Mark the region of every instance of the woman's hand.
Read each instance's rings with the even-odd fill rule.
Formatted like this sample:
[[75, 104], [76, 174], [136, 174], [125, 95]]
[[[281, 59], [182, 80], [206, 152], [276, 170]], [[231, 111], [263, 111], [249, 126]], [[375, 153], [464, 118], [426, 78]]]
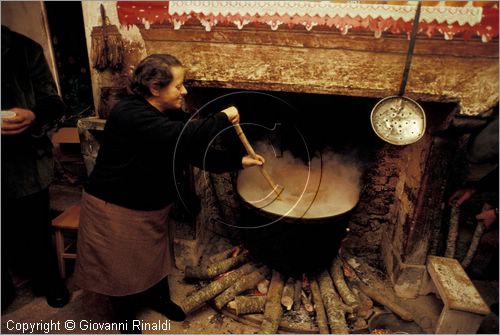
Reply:
[[257, 154], [256, 157], [258, 159], [254, 159], [252, 156], [248, 155], [243, 157], [242, 160], [242, 164], [244, 168], [246, 168], [254, 166], [261, 166], [265, 163], [265, 159], [260, 155]]
[[473, 188], [465, 188], [463, 189], [457, 190], [450, 198], [448, 204], [454, 206], [458, 208], [462, 203], [463, 203], [472, 197], [472, 195], [476, 193], [476, 190]]
[[31, 126], [35, 119], [35, 114], [30, 110], [22, 108], [18, 108], [17, 107], [9, 110], [16, 113], [16, 116], [10, 118], [6, 118], [2, 119], [1, 126], [1, 135], [15, 135], [23, 132]]
[[495, 209], [491, 209], [481, 212], [480, 214], [476, 215], [476, 219], [479, 221], [483, 221], [484, 225], [486, 229], [490, 229], [492, 226], [498, 219]]
[[225, 113], [227, 116], [230, 122], [233, 124], [239, 123], [240, 118], [238, 110], [233, 106], [223, 110], [222, 113]]

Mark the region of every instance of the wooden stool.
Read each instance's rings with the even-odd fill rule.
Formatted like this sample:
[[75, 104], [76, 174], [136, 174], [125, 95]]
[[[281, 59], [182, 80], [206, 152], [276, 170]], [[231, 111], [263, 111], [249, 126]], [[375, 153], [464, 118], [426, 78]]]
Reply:
[[435, 333], [443, 333], [454, 334], [459, 333], [472, 334], [476, 333], [485, 315], [489, 314], [490, 310], [459, 262], [455, 259], [451, 258], [433, 256], [429, 256], [427, 264], [427, 269], [433, 284], [444, 304], [444, 306], [439, 318]]
[[64, 259], [76, 259], [76, 253], [71, 253], [67, 252], [71, 244], [67, 246], [64, 245], [64, 241], [63, 230], [69, 230], [78, 231], [79, 227], [80, 205], [74, 205], [69, 207], [52, 221], [52, 225], [54, 228], [54, 235], [56, 247], [56, 251], [58, 262], [59, 270], [61, 278], [66, 278], [65, 265]]

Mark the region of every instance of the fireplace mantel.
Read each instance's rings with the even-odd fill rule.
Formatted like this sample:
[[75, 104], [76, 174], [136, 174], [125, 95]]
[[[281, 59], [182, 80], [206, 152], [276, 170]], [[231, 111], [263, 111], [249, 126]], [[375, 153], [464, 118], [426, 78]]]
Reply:
[[[215, 27], [210, 33], [195, 27], [175, 31], [168, 27], [152, 27], [141, 31], [148, 54], [166, 52], [178, 56], [189, 69], [189, 82], [191, 86], [316, 93], [365, 97], [383, 97], [398, 93], [406, 55], [407, 39], [388, 38], [369, 39], [362, 35], [343, 36], [331, 34], [311, 33], [292, 32], [239, 31], [235, 29]], [[417, 50], [414, 56], [406, 91], [408, 96], [421, 101], [458, 102], [461, 114], [478, 115], [497, 104], [499, 96], [498, 73], [498, 43], [484, 44], [478, 41], [441, 41], [422, 39], [417, 41]]]
[[[118, 26], [126, 44], [125, 64], [121, 73], [91, 71], [96, 105], [99, 100], [99, 86], [123, 86], [128, 73], [145, 55], [158, 52], [175, 54], [188, 68], [188, 86], [316, 93], [379, 98], [398, 93], [400, 85], [415, 5], [407, 1], [371, 5], [369, 1], [241, 2], [221, 1], [215, 2], [193, 1], [182, 2], [168, 1], [110, 1], [104, 3], [111, 23]], [[450, 8], [443, 2], [425, 2], [406, 92], [408, 96], [420, 101], [451, 102], [459, 104], [458, 112], [464, 115], [479, 115], [491, 109], [499, 101], [498, 26], [498, 7], [495, 3], [469, 2]], [[83, 3], [89, 49], [91, 28], [100, 24], [99, 3]], [[274, 11], [276, 6], [285, 6], [288, 12]], [[244, 7], [232, 8], [239, 5], [252, 6], [250, 13]], [[389, 11], [387, 15], [377, 16], [380, 11]]]

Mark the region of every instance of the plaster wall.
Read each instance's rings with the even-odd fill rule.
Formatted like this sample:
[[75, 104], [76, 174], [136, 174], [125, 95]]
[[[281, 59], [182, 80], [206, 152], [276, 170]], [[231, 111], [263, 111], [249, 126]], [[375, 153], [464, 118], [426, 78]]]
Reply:
[[[152, 26], [148, 23], [120, 27], [116, 1], [103, 1], [110, 23], [118, 27], [125, 43], [125, 63], [122, 71], [116, 72], [91, 70], [94, 100], [98, 105], [100, 88], [106, 86], [125, 86], [127, 77], [139, 60], [152, 53], [170, 53], [178, 57], [188, 68], [188, 84], [192, 86], [286, 91], [370, 97], [382, 97], [398, 93], [407, 46], [406, 39], [387, 37], [377, 38], [352, 34], [344, 36], [328, 33], [255, 30], [249, 29], [238, 30], [216, 27], [209, 33], [200, 26], [181, 27], [178, 31], [167, 24]], [[499, 101], [498, 72], [498, 42], [469, 41], [420, 38], [416, 44], [416, 49], [405, 95], [420, 101], [453, 102], [459, 105], [458, 113], [466, 115], [479, 115], [487, 111]], [[82, 1], [87, 41], [90, 56], [92, 28], [101, 24], [99, 2]]]
[[29, 37], [40, 44], [43, 47], [46, 59], [53, 74], [59, 92], [60, 92], [60, 88], [53, 50], [51, 40], [49, 28], [47, 22], [45, 8], [42, 1], [1, 1], [1, 18], [2, 24], [8, 27], [12, 30]]
[[[139, 30], [136, 26], [125, 27], [121, 27], [118, 21], [118, 17], [116, 5], [116, 1], [82, 1], [82, 8], [84, 21], [86, 40], [91, 71], [92, 86], [95, 109], [97, 112], [100, 99], [100, 88], [114, 86], [126, 86], [127, 78], [130, 74], [135, 64], [147, 55], [145, 45]], [[104, 7], [110, 23], [117, 26], [124, 41], [125, 45], [125, 64], [121, 72], [113, 72], [109, 71], [99, 72], [94, 69], [90, 51], [92, 44], [92, 38], [91, 36], [93, 28], [102, 25], [100, 7], [101, 3]]]

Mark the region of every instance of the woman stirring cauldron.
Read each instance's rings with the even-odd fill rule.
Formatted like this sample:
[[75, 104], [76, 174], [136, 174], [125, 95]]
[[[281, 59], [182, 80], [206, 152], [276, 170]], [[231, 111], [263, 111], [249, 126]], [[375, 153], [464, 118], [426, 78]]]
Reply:
[[131, 78], [130, 89], [134, 94], [119, 102], [111, 112], [107, 121], [95, 167], [90, 176], [82, 197], [76, 268], [75, 275], [77, 284], [84, 289], [109, 296], [117, 321], [126, 323], [128, 333], [141, 331], [132, 327], [136, 309], [141, 304], [145, 304], [174, 321], [181, 321], [186, 317], [181, 308], [170, 300], [168, 277], [174, 265], [171, 233], [168, 226], [168, 216], [171, 205], [177, 195], [175, 185], [174, 170], [176, 165], [190, 163], [216, 173], [264, 164], [264, 159], [259, 155], [256, 160], [248, 156], [242, 157], [232, 157], [226, 153], [211, 149], [206, 152], [207, 145], [222, 130], [239, 121], [239, 114], [236, 108], [230, 107], [205, 119], [186, 121], [186, 114], [180, 110], [187, 91], [183, 84], [185, 71], [180, 61], [173, 56], [165, 54], [156, 54], [147, 57], [138, 64]]

